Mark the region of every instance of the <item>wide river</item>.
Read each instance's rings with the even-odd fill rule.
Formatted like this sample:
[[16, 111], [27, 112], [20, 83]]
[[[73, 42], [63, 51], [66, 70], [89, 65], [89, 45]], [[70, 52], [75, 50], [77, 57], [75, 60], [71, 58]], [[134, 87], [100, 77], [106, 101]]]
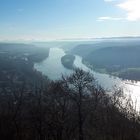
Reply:
[[[111, 91], [115, 86], [120, 87], [125, 91], [123, 92], [129, 95], [130, 94], [134, 102], [140, 107], [140, 82], [135, 82], [123, 80], [119, 78], [111, 76], [107, 74], [104, 74], [98, 73], [92, 70], [82, 63], [82, 59], [80, 56], [74, 55], [76, 56], [75, 59], [74, 63], [75, 67], [83, 69], [83, 70], [91, 72], [100, 85], [106, 89]], [[41, 72], [45, 75], [47, 75], [50, 79], [55, 80], [61, 78], [62, 74], [64, 75], [68, 75], [73, 72], [72, 71], [72, 70], [67, 69], [62, 65], [61, 61], [61, 57], [65, 55], [65, 53], [63, 49], [59, 48], [50, 48], [49, 57], [47, 58], [43, 61], [39, 63], [36, 63], [34, 66], [35, 69]]]

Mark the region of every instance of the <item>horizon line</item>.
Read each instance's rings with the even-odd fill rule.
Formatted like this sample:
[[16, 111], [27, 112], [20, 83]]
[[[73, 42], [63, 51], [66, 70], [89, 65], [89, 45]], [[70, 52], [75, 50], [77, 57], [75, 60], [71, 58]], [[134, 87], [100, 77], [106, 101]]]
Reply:
[[8, 42], [6, 43], [11, 42], [50, 42], [57, 41], [55, 42], [60, 41], [93, 41], [97, 39], [119, 39], [123, 38], [121, 39], [130, 38], [134, 38], [132, 39], [136, 38], [140, 38], [140, 35], [136, 36], [119, 36], [105, 37], [85, 37], [81, 38], [83, 37], [79, 38], [67, 38], [53, 39], [32, 39], [28, 40], [24, 39], [14, 39], [16, 40], [12, 39], [14, 40], [6, 39], [0, 40], [0, 43], [4, 42]]

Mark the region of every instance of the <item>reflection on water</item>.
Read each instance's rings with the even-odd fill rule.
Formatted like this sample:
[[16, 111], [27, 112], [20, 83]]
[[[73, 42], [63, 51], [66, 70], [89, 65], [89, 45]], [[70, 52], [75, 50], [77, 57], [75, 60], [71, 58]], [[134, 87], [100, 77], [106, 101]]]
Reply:
[[140, 82], [138, 82], [134, 84], [130, 82], [128, 83], [129, 82], [125, 82], [125, 87], [124, 85], [125, 88], [124, 89], [125, 93], [130, 94], [130, 95], [132, 98], [134, 104], [137, 104], [137, 108], [139, 108], [140, 110]]
[[[130, 81], [125, 81], [120, 79], [120, 78], [109, 76], [111, 75], [106, 74], [102, 74], [95, 72], [82, 63], [82, 59], [81, 57], [76, 55], [74, 63], [75, 67], [82, 68], [83, 70], [91, 72], [94, 76], [95, 78], [98, 82], [100, 84], [106, 89], [111, 90], [114, 88], [111, 88], [115, 86], [123, 88], [124, 92], [127, 94], [131, 94], [131, 96], [134, 102], [137, 102], [137, 106], [140, 106], [140, 82], [138, 82], [134, 83]], [[61, 63], [61, 57], [65, 55], [65, 52], [62, 50], [64, 49], [56, 48], [51, 48], [50, 50], [49, 57], [40, 63], [36, 63], [34, 66], [34, 68], [46, 75], [51, 79], [54, 80], [61, 78], [62, 74], [67, 75], [71, 73], [72, 73], [72, 71], [68, 69], [65, 68]]]
[[95, 72], [82, 63], [82, 58], [80, 56], [76, 56], [76, 58], [74, 64], [76, 67], [81, 68], [86, 71], [88, 71], [93, 74], [95, 78], [98, 82], [100, 84], [106, 89], [111, 89], [112, 87], [112, 86], [120, 84], [119, 85], [121, 84], [121, 80], [119, 78], [115, 78], [111, 76], [106, 74], [102, 74]]
[[55, 80], [61, 78], [62, 74], [68, 74], [72, 71], [67, 69], [61, 64], [61, 57], [65, 55], [64, 51], [62, 49], [56, 48], [50, 48], [50, 50], [48, 58], [43, 61], [39, 63], [36, 63], [34, 66], [34, 68], [38, 70], [39, 71], [40, 71], [45, 75], [47, 75], [50, 79]]

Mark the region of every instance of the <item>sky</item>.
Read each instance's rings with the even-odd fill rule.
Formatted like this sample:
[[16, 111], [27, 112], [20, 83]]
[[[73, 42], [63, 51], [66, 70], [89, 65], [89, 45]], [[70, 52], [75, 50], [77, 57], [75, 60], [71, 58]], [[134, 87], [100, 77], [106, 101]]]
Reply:
[[109, 37], [132, 36], [140, 36], [140, 0], [0, 0], [0, 40], [31, 40], [35, 41], [40, 40], [44, 41], [47, 40], [71, 39], [86, 38], [94, 38]]

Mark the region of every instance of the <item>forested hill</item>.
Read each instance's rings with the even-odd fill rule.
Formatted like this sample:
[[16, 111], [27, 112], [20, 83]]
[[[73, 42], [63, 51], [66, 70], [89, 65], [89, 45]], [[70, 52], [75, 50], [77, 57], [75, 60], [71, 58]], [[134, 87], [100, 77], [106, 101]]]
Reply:
[[95, 50], [103, 48], [112, 47], [136, 47], [140, 46], [140, 39], [129, 39], [131, 40], [126, 39], [128, 40], [124, 39], [125, 40], [121, 39], [119, 40], [111, 40], [107, 41], [109, 40], [104, 40], [100, 42], [96, 43], [88, 44], [82, 44], [78, 45], [71, 50], [71, 52], [79, 55], [83, 57], [86, 57], [90, 53]]
[[31, 44], [13, 43], [0, 43], [0, 52], [1, 56], [2, 54], [6, 56], [6, 54], [10, 56], [11, 55], [15, 57], [20, 56], [21, 58], [21, 56], [30, 58], [31, 59], [34, 61], [40, 61], [46, 58], [47, 56], [48, 58], [49, 52], [49, 48], [41, 47], [36, 46]]
[[[133, 47], [112, 47], [104, 48], [97, 50], [96, 50], [92, 52], [87, 56], [86, 56], [84, 60], [87, 61], [95, 67], [95, 69], [101, 70], [103, 69], [108, 72], [111, 73], [115, 73], [127, 71], [127, 74], [129, 71], [127, 70], [137, 69], [137, 72], [140, 67], [140, 62], [139, 64], [140, 56], [140, 47], [135, 46]], [[135, 75], [134, 78], [136, 78]]]
[[139, 64], [140, 56], [140, 41], [138, 40], [129, 41], [128, 42], [124, 41], [104, 42], [99, 43], [95, 44], [85, 45], [80, 45], [76, 47], [72, 50], [72, 53], [75, 53], [83, 57], [83, 62], [88, 63], [93, 67], [93, 69], [99, 72], [108, 73], [113, 75], [118, 76], [125, 79], [136, 80], [140, 80], [140, 62]]
[[92, 52], [87, 56], [86, 55], [85, 60], [89, 61], [91, 63], [96, 66], [100, 68], [106, 67], [106, 68], [110, 66], [118, 67], [124, 69], [122, 68], [127, 68], [131, 67], [132, 68], [136, 67], [140, 67], [140, 64], [138, 60], [140, 60], [140, 47], [139, 47], [133, 46], [135, 47], [114, 47], [116, 48], [110, 47], [104, 48], [96, 50]]
[[37, 47], [33, 45], [28, 44], [8, 43], [0, 43], [0, 87], [8, 87], [12, 82], [19, 84], [21, 83], [21, 81], [25, 80], [32, 83], [33, 82], [34, 82], [36, 78], [37, 81], [37, 78], [40, 74], [35, 71], [33, 65], [34, 67], [34, 63], [37, 62], [41, 61], [47, 57], [48, 57], [49, 53], [49, 49], [47, 48], [43, 48]]

